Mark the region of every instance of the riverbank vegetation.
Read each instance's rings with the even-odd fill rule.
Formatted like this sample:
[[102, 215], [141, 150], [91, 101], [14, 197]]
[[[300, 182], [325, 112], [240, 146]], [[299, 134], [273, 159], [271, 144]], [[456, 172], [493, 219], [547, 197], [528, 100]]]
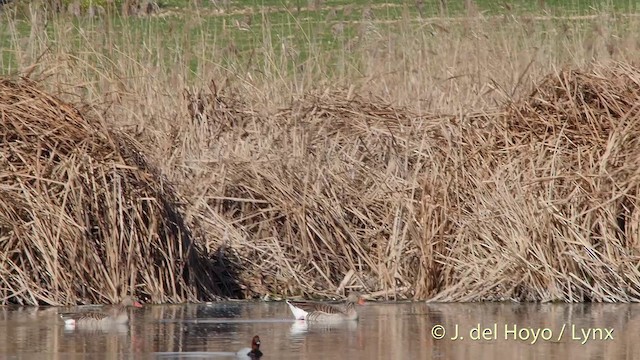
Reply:
[[378, 298], [450, 301], [507, 300], [530, 301], [630, 301], [640, 299], [638, 192], [640, 70], [633, 65], [639, 51], [640, 18], [629, 8], [613, 2], [607, 7], [558, 7], [485, 9], [474, 1], [444, 17], [438, 4], [312, 4], [297, 12], [285, 7], [233, 6], [221, 9], [192, 6], [158, 8], [157, 12], [126, 17], [108, 12], [94, 17], [47, 13], [37, 6], [7, 7], [0, 15], [0, 65], [5, 78], [0, 87], [0, 150], [0, 303], [51, 304], [112, 301], [130, 291], [153, 303], [235, 298], [326, 297], [353, 287]]

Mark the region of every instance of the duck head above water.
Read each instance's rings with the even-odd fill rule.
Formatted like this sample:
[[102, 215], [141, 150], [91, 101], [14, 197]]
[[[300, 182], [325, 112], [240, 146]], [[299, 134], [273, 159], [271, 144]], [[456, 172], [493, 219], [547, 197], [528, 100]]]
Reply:
[[251, 344], [251, 349], [247, 348], [242, 349], [237, 353], [237, 357], [239, 358], [246, 359], [257, 359], [261, 357], [262, 357], [263, 353], [261, 352], [259, 348], [261, 343], [260, 339], [258, 335], [257, 335], [253, 337]]
[[252, 350], [251, 350], [250, 354], [254, 354], [258, 356], [262, 356], [262, 353], [259, 348], [261, 343], [259, 336], [258, 337], [257, 335], [253, 337], [251, 346]]

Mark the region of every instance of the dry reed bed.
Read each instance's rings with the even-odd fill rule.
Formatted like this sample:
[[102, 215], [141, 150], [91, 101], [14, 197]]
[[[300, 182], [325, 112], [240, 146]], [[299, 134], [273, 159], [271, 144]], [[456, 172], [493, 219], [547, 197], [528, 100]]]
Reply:
[[639, 218], [637, 208], [639, 151], [637, 138], [640, 127], [637, 105], [640, 98], [640, 71], [627, 64], [600, 65], [584, 70], [564, 70], [549, 76], [526, 98], [508, 106], [505, 114], [478, 117], [474, 121], [476, 128], [458, 133], [470, 144], [461, 160], [467, 163], [456, 172], [460, 181], [453, 182], [453, 194], [448, 194], [457, 207], [446, 209], [450, 216], [454, 214], [451, 238], [440, 245], [438, 260], [443, 290], [434, 299], [472, 300], [491, 299], [585, 301], [630, 301], [638, 299], [639, 280], [637, 247]]
[[422, 116], [349, 93], [329, 92], [310, 95], [267, 117], [248, 109], [235, 97], [226, 97], [214, 88], [206, 93], [189, 94], [192, 126], [202, 129], [198, 146], [210, 158], [201, 169], [210, 182], [191, 197], [208, 201], [197, 203], [192, 210], [210, 219], [202, 224], [210, 235], [207, 246], [237, 258], [244, 270], [239, 275], [248, 296], [271, 294], [329, 296], [349, 286], [382, 295], [448, 301], [502, 300], [541, 301], [631, 301], [639, 298], [637, 193], [640, 120], [636, 104], [640, 103], [640, 71], [628, 64], [608, 64], [581, 70], [563, 70], [548, 76], [533, 93], [497, 112], [455, 116]]
[[[381, 296], [449, 301], [501, 300], [568, 301], [633, 301], [638, 299], [638, 215], [636, 204], [638, 181], [640, 70], [625, 63], [615, 63], [552, 73], [532, 93], [493, 112], [453, 115], [420, 116], [410, 110], [391, 106], [380, 99], [339, 91], [311, 93], [279, 111], [259, 112], [242, 96], [215, 88], [186, 92], [174, 117], [191, 119], [171, 125], [172, 159], [183, 159], [183, 166], [164, 167], [177, 192], [146, 162], [138, 147], [153, 155], [157, 142], [139, 131], [141, 145], [102, 124], [116, 119], [104, 118], [87, 108], [81, 112], [25, 83], [3, 81], [0, 96], [2, 123], [0, 241], [2, 302], [49, 303], [113, 300], [124, 291], [133, 291], [157, 301], [206, 300], [217, 294], [237, 296], [291, 295], [330, 296], [352, 287]], [[187, 200], [184, 226], [177, 203], [181, 197]], [[207, 235], [193, 237], [188, 227]]]
[[209, 263], [200, 257], [189, 228], [185, 225], [177, 203], [178, 198], [171, 186], [147, 161], [132, 139], [125, 134], [109, 130], [90, 108], [77, 108], [42, 91], [33, 82], [1, 80], [0, 85], [0, 212], [0, 303], [41, 304], [67, 304], [79, 302], [114, 302], [127, 293], [133, 293], [153, 302], [194, 300], [204, 297], [213, 297], [218, 291], [209, 271]]

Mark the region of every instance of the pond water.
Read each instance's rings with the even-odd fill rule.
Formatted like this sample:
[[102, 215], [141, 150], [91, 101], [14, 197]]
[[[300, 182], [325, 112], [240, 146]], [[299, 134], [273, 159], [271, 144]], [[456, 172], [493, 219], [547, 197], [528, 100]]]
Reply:
[[0, 358], [14, 359], [39, 358], [72, 359], [134, 359], [142, 358], [175, 359], [233, 359], [237, 350], [249, 346], [253, 335], [260, 335], [263, 359], [493, 359], [502, 357], [510, 359], [564, 359], [572, 357], [583, 359], [640, 359], [640, 342], [636, 339], [640, 331], [640, 305], [632, 304], [528, 304], [480, 303], [468, 304], [378, 303], [370, 302], [359, 308], [360, 321], [340, 324], [314, 326], [293, 320], [285, 302], [227, 302], [195, 305], [147, 305], [141, 309], [135, 309], [129, 325], [101, 331], [85, 331], [67, 328], [57, 316], [58, 308], [26, 308], [0, 307]]

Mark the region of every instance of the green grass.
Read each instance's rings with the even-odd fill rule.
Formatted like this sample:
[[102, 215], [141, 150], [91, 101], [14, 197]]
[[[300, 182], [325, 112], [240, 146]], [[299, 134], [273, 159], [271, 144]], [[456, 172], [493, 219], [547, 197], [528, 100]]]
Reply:
[[[610, 0], [606, 1], [588, 0], [512, 0], [508, 1], [476, 0], [475, 5], [479, 11], [492, 15], [501, 14], [511, 11], [518, 13], [534, 13], [545, 11], [560, 15], [582, 15], [607, 10], [629, 12], [638, 10], [638, 1], [626, 0]], [[287, 1], [277, 0], [250, 1], [234, 1], [229, 5], [229, 9], [235, 9], [252, 8], [257, 10], [262, 7], [289, 9], [294, 9], [307, 7], [307, 0], [291, 0]], [[350, 6], [354, 7], [375, 6], [390, 4], [402, 6], [416, 7], [416, 1], [354, 0], [328, 0], [323, 2], [321, 6], [326, 8]], [[423, 0], [424, 11], [422, 15], [431, 16], [440, 15], [440, 0]], [[448, 16], [462, 15], [466, 12], [464, 0], [449, 1], [447, 3]], [[191, 1], [171, 0], [158, 1], [162, 7], [185, 8], [190, 7]], [[213, 7], [209, 1], [202, 1], [201, 7], [206, 8]]]
[[[60, 36], [76, 36], [78, 45], [92, 37], [102, 37], [107, 22], [114, 35], [103, 51], [109, 51], [111, 45], [122, 47], [124, 42], [149, 43], [150, 38], [158, 37], [163, 49], [149, 49], [148, 53], [172, 58], [183, 57], [185, 52], [206, 58], [214, 52], [224, 66], [239, 66], [250, 61], [276, 61], [257, 57], [256, 53], [272, 47], [271, 54], [281, 57], [280, 61], [291, 62], [286, 68], [293, 68], [318, 52], [333, 53], [344, 57], [345, 47], [363, 36], [363, 13], [369, 8], [373, 15], [373, 23], [379, 34], [387, 35], [397, 33], [401, 27], [411, 27], [429, 30], [429, 24], [420, 23], [420, 17], [455, 16], [466, 15], [465, 1], [450, 1], [444, 14], [437, 0], [424, 0], [424, 7], [418, 8], [414, 1], [394, 2], [375, 0], [328, 0], [315, 10], [307, 8], [307, 0], [285, 1], [278, 0], [244, 1], [231, 2], [224, 12], [215, 9], [209, 1], [201, 1], [201, 8], [195, 8], [192, 1], [165, 0], [159, 2], [165, 13], [161, 17], [141, 18], [137, 17], [125, 18], [117, 16], [112, 19], [71, 19], [63, 15], [59, 21], [71, 21], [75, 28]], [[628, 0], [594, 1], [531, 1], [521, 0], [505, 2], [478, 0], [475, 4], [477, 11], [485, 15], [520, 14], [582, 15], [606, 11], [636, 12], [637, 2]], [[14, 73], [17, 64], [12, 47], [16, 43], [12, 37], [28, 38], [30, 30], [29, 16], [13, 15], [8, 11], [0, 15], [3, 19], [0, 23], [0, 74]], [[196, 73], [199, 60], [194, 57], [184, 60], [191, 72]], [[47, 31], [49, 37], [55, 37], [50, 21]], [[241, 24], [251, 23], [242, 30], [236, 27], [236, 23]], [[220, 56], [221, 49], [234, 54]]]

